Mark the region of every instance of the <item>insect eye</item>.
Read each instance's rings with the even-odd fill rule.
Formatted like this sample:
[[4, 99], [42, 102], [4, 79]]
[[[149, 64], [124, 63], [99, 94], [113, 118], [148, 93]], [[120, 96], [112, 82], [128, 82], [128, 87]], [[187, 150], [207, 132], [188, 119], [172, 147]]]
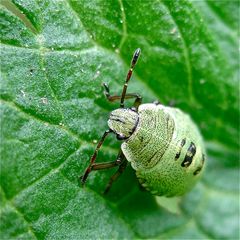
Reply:
[[137, 112], [137, 109], [135, 107], [131, 107], [130, 109], [135, 112]]
[[117, 134], [116, 136], [118, 140], [122, 140], [126, 139], [124, 135], [120, 134]]

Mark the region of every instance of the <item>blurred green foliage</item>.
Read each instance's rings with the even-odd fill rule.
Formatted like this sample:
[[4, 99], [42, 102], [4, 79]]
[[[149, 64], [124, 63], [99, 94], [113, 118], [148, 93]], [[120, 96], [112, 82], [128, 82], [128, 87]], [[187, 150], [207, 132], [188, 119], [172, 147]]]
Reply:
[[[78, 0], [25, 0], [1, 1], [0, 20], [1, 44], [1, 190], [1, 218], [0, 233], [1, 239], [104, 239], [121, 238], [198, 239], [239, 239], [239, 120], [239, 56], [237, 39], [239, 35], [239, 1], [174, 1]], [[204, 137], [208, 151], [208, 165], [202, 181], [188, 194], [174, 203], [171, 199], [157, 199], [148, 193], [140, 190], [133, 171], [130, 166], [106, 197], [101, 194], [113, 170], [92, 173], [84, 189], [78, 186], [77, 177], [83, 172], [95, 147], [94, 143], [102, 134], [105, 129], [109, 111], [119, 105], [107, 103], [102, 93], [101, 82], [108, 82], [112, 92], [120, 93], [132, 54], [138, 46], [143, 50], [128, 91], [143, 94], [144, 102], [151, 102], [157, 99], [166, 104], [172, 100], [176, 106], [189, 113], [198, 125]], [[120, 144], [112, 136], [100, 151], [98, 161], [106, 161], [115, 159]], [[162, 206], [163, 202], [167, 203], [167, 209]]]

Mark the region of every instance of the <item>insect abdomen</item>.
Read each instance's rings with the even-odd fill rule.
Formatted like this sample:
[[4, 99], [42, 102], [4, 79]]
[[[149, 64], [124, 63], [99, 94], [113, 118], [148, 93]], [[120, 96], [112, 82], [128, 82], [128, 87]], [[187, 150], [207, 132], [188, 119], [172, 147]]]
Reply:
[[[188, 115], [177, 109], [161, 106], [158, 106], [158, 111], [162, 111], [168, 118], [173, 120], [159, 123], [161, 125], [162, 123], [161, 129], [164, 128], [162, 136], [167, 136], [167, 138], [159, 140], [166, 144], [164, 148], [158, 150], [162, 154], [156, 153], [158, 159], [152, 158], [155, 161], [150, 161], [151, 165], [146, 165], [146, 161], [141, 153], [137, 155], [138, 159], [133, 157], [137, 150], [142, 148], [137, 148], [129, 154], [127, 151], [125, 155], [132, 165], [135, 170], [141, 184], [148, 190], [157, 195], [164, 195], [169, 196], [181, 195], [191, 189], [200, 177], [204, 167], [205, 151], [201, 136], [196, 126], [189, 117]], [[142, 131], [138, 131], [135, 137], [135, 140], [139, 138], [138, 133], [142, 133]], [[156, 144], [154, 149], [152, 146], [150, 151], [156, 151]], [[122, 148], [125, 150], [131, 150], [131, 146], [127, 148]]]

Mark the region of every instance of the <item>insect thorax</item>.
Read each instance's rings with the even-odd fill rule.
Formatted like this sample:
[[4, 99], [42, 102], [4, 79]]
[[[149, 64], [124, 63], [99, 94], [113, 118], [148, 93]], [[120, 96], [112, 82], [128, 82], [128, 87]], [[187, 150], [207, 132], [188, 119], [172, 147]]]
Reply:
[[138, 113], [132, 110], [133, 109], [124, 108], [120, 108], [111, 112], [110, 115], [108, 122], [108, 124], [109, 128], [115, 132], [119, 138], [124, 139], [126, 139], [131, 136], [134, 131], [135, 130], [138, 123], [138, 118], [139, 120]]

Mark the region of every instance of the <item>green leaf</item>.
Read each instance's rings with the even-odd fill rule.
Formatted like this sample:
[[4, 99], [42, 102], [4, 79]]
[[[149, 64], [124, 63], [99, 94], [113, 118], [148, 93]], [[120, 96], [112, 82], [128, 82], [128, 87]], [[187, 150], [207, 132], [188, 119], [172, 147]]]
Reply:
[[[0, 8], [1, 56], [1, 192], [1, 220], [0, 233], [1, 239], [118, 239], [147, 238], [170, 239], [239, 239], [238, 215], [239, 211], [238, 195], [239, 191], [239, 93], [238, 85], [239, 77], [239, 53], [237, 52], [239, 32], [239, 1], [128, 1], [42, 0], [11, 1], [4, 0]], [[144, 98], [144, 102], [151, 102], [157, 99], [167, 105], [172, 100], [177, 107], [190, 114], [201, 130], [208, 150], [207, 169], [201, 181], [190, 193], [179, 199], [157, 199], [149, 193], [140, 191], [134, 171], [129, 167], [107, 196], [101, 194], [114, 170], [95, 172], [91, 174], [84, 189], [78, 185], [78, 178], [87, 166], [96, 144], [106, 128], [109, 111], [116, 108], [119, 104], [109, 104], [103, 96], [102, 82], [108, 82], [112, 93], [120, 93], [124, 82], [132, 54], [137, 47], [142, 48], [142, 54], [129, 85], [129, 92], [139, 92]], [[99, 153], [97, 162], [115, 160], [120, 144], [114, 137], [110, 137]]]

